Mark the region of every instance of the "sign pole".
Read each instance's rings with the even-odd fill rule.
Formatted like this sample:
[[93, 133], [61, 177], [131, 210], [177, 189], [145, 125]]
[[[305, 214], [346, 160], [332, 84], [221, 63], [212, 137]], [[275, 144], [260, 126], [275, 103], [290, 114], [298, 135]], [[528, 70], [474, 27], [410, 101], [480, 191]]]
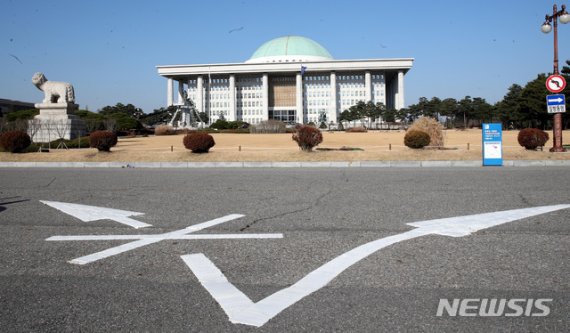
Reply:
[[[548, 21], [549, 22], [553, 21], [554, 47], [553, 71], [553, 75], [547, 81], [547, 88], [552, 92], [556, 93], [559, 91], [554, 91], [549, 88], [549, 80], [554, 76], [560, 77], [558, 69], [558, 17], [563, 15], [567, 15], [565, 5], [562, 5], [561, 11], [558, 11], [555, 3], [553, 6], [553, 16], [546, 16], [546, 20], [545, 25], [549, 25]], [[553, 131], [553, 146], [550, 150], [550, 152], [565, 152], [566, 150], [562, 144], [562, 117], [561, 113], [556, 113], [553, 118], [554, 122]], [[548, 30], [542, 30], [545, 31], [550, 31]]]
[[[565, 152], [566, 150], [562, 144], [562, 116], [561, 112], [565, 112], [565, 96], [561, 94], [562, 95], [553, 95], [547, 96], [547, 106], [549, 114], [555, 112], [551, 112], [551, 104], [548, 98], [555, 97], [561, 97], [563, 102], [564, 110], [556, 111], [554, 116], [553, 135], [553, 146], [550, 150], [550, 152]], [[546, 88], [551, 92], [555, 93], [559, 93], [563, 91], [566, 86], [566, 82], [563, 76], [558, 74], [558, 67], [556, 61], [554, 68], [555, 73], [549, 76], [546, 81]], [[556, 27], [555, 29], [555, 37], [556, 35]]]
[[[565, 152], [566, 150], [562, 144], [562, 116], [561, 112], [566, 112], [564, 107], [564, 110], [559, 111], [554, 114], [553, 137], [553, 146], [550, 150], [550, 152]], [[556, 62], [554, 68], [555, 73], [547, 78], [546, 83], [546, 88], [551, 92], [555, 93], [559, 93], [563, 91], [566, 86], [566, 82], [563, 76], [558, 74], [558, 67]], [[564, 100], [564, 95], [551, 95], [547, 97], [547, 104], [548, 112], [551, 113], [551, 108], [550, 104], [549, 97], [556, 97], [561, 96], [562, 100]], [[555, 29], [555, 37], [556, 35], [556, 27]], [[565, 107], [565, 101], [563, 106]]]
[[[553, 143], [553, 147], [549, 150], [552, 152], [562, 152], [566, 151], [562, 145], [562, 116], [559, 112], [554, 115], [554, 123], [553, 130], [554, 134]], [[554, 45], [554, 75], [559, 75], [558, 68], [558, 36], [557, 25], [559, 19], [555, 18], [553, 23]], [[556, 16], [557, 12], [556, 3], [553, 8], [553, 16]]]

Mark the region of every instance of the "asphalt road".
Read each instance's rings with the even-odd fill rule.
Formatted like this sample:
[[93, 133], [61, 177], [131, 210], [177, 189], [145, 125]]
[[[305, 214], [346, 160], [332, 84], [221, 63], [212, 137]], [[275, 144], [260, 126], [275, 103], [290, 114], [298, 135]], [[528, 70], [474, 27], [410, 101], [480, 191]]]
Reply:
[[[405, 223], [466, 215], [558, 204], [570, 204], [570, 169], [552, 167], [546, 169], [530, 168], [281, 169], [46, 169], [0, 169], [0, 332], [56, 331], [153, 332], [388, 332], [403, 331], [426, 332], [566, 332], [570, 330], [570, 209], [559, 210], [486, 229], [464, 237], [428, 235], [395, 243], [370, 255], [343, 271], [325, 286], [279, 312], [260, 327], [231, 323], [226, 313], [180, 256], [202, 253], [253, 303], [297, 282], [313, 270], [362, 244], [415, 229]], [[83, 265], [72, 264], [68, 261], [130, 242], [125, 240], [45, 241], [52, 236], [163, 234], [228, 215], [241, 214], [246, 216], [194, 232], [198, 234], [283, 234], [283, 239], [167, 239]], [[548, 299], [548, 316], [435, 316], [441, 299]], [[80, 204], [145, 213], [130, 218], [153, 225], [139, 230], [110, 220], [84, 222], [40, 202], [42, 200]], [[531, 301], [530, 315], [538, 311]]]

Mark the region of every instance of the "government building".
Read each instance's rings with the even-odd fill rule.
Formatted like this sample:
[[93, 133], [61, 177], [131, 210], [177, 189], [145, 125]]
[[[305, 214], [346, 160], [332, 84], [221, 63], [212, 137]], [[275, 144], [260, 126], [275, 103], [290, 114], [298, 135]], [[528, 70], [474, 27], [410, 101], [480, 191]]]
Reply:
[[268, 41], [259, 47], [245, 63], [176, 65], [157, 66], [158, 74], [167, 79], [167, 106], [183, 105], [186, 97], [192, 101], [197, 111], [206, 113], [212, 123], [221, 117], [229, 121], [240, 120], [254, 125], [269, 118], [291, 123], [305, 123], [324, 121], [328, 124], [337, 124], [341, 112], [351, 107], [359, 101], [382, 103], [389, 109], [399, 109], [404, 107], [404, 76], [413, 65], [413, 58], [345, 60], [335, 60], [323, 46], [308, 38], [297, 36], [285, 36]]

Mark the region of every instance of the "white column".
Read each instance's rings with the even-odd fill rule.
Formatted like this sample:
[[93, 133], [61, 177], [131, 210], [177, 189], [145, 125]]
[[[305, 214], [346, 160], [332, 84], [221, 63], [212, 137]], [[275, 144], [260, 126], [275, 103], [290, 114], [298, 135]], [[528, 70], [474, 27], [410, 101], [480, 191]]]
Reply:
[[296, 110], [297, 108], [296, 115], [296, 122], [302, 124], [304, 123], [303, 96], [303, 94], [302, 77], [300, 73], [296, 73]]
[[372, 100], [371, 93], [371, 73], [368, 71], [366, 71], [365, 74], [365, 102], [371, 101]]
[[337, 91], [336, 78], [336, 74], [335, 72], [331, 72], [330, 77], [330, 101], [328, 119], [328, 123], [332, 122], [336, 124], [338, 120], [337, 109]]
[[398, 71], [398, 79], [397, 98], [396, 102], [397, 104], [396, 109], [398, 110], [405, 107], [404, 104], [404, 75], [403, 71]]
[[235, 75], [234, 74], [230, 74], [229, 79], [229, 110], [228, 121], [233, 121], [237, 120], [236, 99], [235, 79]]
[[178, 89], [177, 104], [179, 105], [183, 105], [184, 103], [184, 82], [182, 81], [178, 81]]
[[387, 92], [386, 88], [387, 86], [386, 77], [386, 73], [384, 72], [382, 72], [381, 77], [381, 85], [382, 83], [381, 93], [382, 95], [380, 99], [383, 104], [387, 107]]
[[200, 75], [197, 78], [197, 83], [196, 100], [195, 105], [197, 112], [204, 112], [204, 96], [203, 81], [203, 77], [204, 76]]
[[[192, 79], [190, 78], [189, 77], [186, 83], [188, 91], [188, 95], [190, 93], [189, 91], [192, 84], [191, 83]], [[188, 116], [184, 118], [186, 120], [184, 120], [187, 126], [189, 126], [191, 125], [190, 122], [192, 116]], [[190, 101], [191, 99], [194, 104], [195, 102], [195, 100], [193, 100], [189, 97]]]
[[173, 105], [173, 80], [172, 78], [168, 78], [167, 83], [167, 106], [169, 106]]
[[269, 116], [269, 109], [268, 111], [269, 105], [269, 93], [268, 74], [264, 72], [262, 79], [262, 94], [263, 98], [262, 103], [262, 120], [268, 120]]

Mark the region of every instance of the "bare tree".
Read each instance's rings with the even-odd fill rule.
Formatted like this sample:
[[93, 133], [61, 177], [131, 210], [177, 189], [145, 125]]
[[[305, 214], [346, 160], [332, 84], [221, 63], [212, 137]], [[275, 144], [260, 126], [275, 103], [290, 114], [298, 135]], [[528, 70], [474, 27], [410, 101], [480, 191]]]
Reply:
[[84, 121], [87, 132], [90, 133], [96, 130], [98, 130], [101, 124], [101, 121], [96, 119], [85, 119]]
[[18, 119], [16, 120], [11, 122], [7, 122], [6, 125], [6, 129], [9, 130], [15, 130], [22, 131], [26, 132], [28, 128], [28, 121], [23, 119]]
[[47, 142], [48, 145], [47, 150], [51, 149], [51, 142], [54, 137], [55, 139], [55, 125], [53, 121], [51, 120], [42, 120], [41, 123], [41, 131], [37, 131], [36, 134], [39, 132], [40, 134], [38, 139], [36, 140], [41, 142], [40, 146], [38, 151], [42, 152], [45, 149], [44, 144]]
[[44, 126], [47, 126], [47, 132], [46, 130], [48, 137], [48, 149], [51, 149], [52, 134], [54, 133], [55, 122], [53, 120], [49, 120], [44, 123]]
[[103, 122], [105, 129], [109, 131], [113, 131], [116, 129], [117, 125], [117, 123], [115, 119], [105, 119]]
[[41, 128], [42, 126], [42, 121], [39, 119], [32, 119], [28, 121], [28, 134], [30, 135], [32, 143], [33, 141], [34, 143], [34, 138], [35, 136]]
[[253, 133], [285, 133], [286, 131], [286, 126], [284, 122], [277, 120], [276, 120], [271, 119], [266, 121], [262, 121], [259, 123], [250, 127], [250, 132]]
[[55, 123], [54, 126], [55, 132], [57, 135], [60, 142], [56, 148], [57, 149], [63, 148], [68, 149], [68, 148], [64, 141], [65, 139], [65, 135], [70, 132], [71, 122], [66, 119], [67, 120], [62, 120]]

